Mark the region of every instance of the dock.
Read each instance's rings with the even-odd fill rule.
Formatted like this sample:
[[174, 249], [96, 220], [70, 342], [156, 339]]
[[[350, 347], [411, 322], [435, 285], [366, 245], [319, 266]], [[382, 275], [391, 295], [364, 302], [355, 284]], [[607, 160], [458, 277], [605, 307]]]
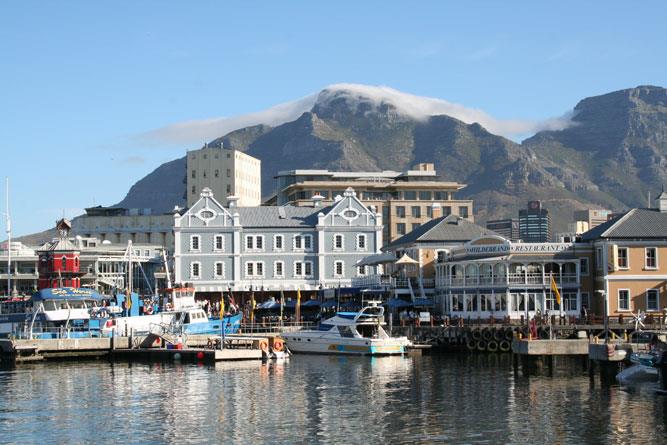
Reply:
[[148, 335], [141, 336], [57, 339], [0, 339], [0, 360], [15, 363], [31, 362], [58, 359], [78, 359], [105, 358], [112, 361], [123, 360], [157, 362], [174, 361], [211, 363], [219, 361], [262, 360], [263, 354], [259, 344], [263, 340], [271, 345], [276, 337], [258, 336], [228, 335], [224, 340], [224, 348], [220, 348], [220, 336], [192, 335], [185, 338], [183, 345], [172, 345]]

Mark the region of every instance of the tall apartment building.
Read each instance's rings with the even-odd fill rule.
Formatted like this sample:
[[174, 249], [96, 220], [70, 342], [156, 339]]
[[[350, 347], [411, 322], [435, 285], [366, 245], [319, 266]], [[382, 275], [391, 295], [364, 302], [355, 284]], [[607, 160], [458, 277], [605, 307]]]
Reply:
[[298, 170], [282, 171], [276, 176], [277, 184], [276, 195], [269, 200], [267, 204], [282, 205], [289, 204], [297, 206], [312, 205], [314, 195], [326, 204], [333, 203], [336, 196], [343, 196], [346, 189], [350, 187], [356, 191], [357, 195], [366, 206], [372, 206], [382, 215], [384, 223], [383, 236], [383, 244], [387, 244], [413, 230], [432, 219], [432, 207], [434, 203], [440, 204], [444, 216], [452, 214], [473, 222], [473, 200], [461, 200], [455, 198], [455, 194], [467, 185], [461, 183], [440, 181], [432, 164], [424, 163], [415, 165], [412, 170], [401, 172], [392, 171], [370, 172], [335, 172], [327, 170]]
[[486, 224], [486, 228], [495, 232], [508, 240], [513, 241], [517, 241], [520, 239], [519, 228], [519, 222], [518, 218], [507, 218], [509, 219], [493, 220], [489, 220]]
[[237, 205], [245, 207], [257, 206], [261, 204], [261, 161], [238, 150], [226, 149], [222, 144], [214, 146], [206, 145], [198, 150], [188, 151], [187, 156], [187, 204], [189, 208], [199, 200], [201, 191], [205, 188], [210, 188], [224, 206], [228, 205], [227, 197], [232, 195], [238, 197]]
[[[608, 221], [611, 214], [611, 211], [604, 209], [586, 209], [584, 210], [580, 210], [574, 211], [573, 215], [575, 224], [578, 224], [576, 229], [580, 229], [586, 227], [585, 231], [592, 229], [599, 225]], [[587, 225], [581, 224], [579, 225], [580, 222], [585, 222]]]
[[547, 209], [543, 208], [540, 201], [529, 201], [527, 209], [523, 209], [519, 210], [519, 226], [520, 238], [527, 243], [538, 243], [549, 242], [551, 237], [551, 232], [550, 217]]

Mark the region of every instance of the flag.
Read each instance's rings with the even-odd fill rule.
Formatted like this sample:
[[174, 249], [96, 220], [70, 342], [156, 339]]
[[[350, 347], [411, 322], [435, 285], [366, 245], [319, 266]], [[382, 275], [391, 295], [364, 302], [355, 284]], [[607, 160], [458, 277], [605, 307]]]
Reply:
[[551, 279], [551, 289], [554, 293], [556, 297], [556, 301], [559, 306], [561, 305], [561, 296], [556, 283], [552, 274]]
[[129, 311], [132, 306], [132, 296], [131, 292], [128, 292], [126, 296], [126, 307], [128, 311]]
[[251, 323], [254, 322], [254, 312], [256, 305], [256, 301], [255, 299], [254, 292], [255, 291], [251, 292], [251, 310], [250, 317]]
[[224, 293], [223, 293], [221, 297], [220, 310], [220, 318], [223, 319], [224, 317], [225, 312], [225, 308]]
[[296, 319], [297, 322], [300, 322], [300, 310], [301, 294], [300, 289], [297, 289], [297, 298], [295, 311]]

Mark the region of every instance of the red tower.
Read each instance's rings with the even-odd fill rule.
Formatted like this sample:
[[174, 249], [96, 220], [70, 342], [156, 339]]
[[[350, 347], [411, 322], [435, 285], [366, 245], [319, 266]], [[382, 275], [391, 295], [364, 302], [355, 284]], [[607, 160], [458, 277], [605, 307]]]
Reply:
[[68, 238], [71, 230], [71, 224], [68, 220], [63, 218], [57, 222], [56, 227], [59, 237], [53, 241], [44, 245], [38, 252], [39, 258], [39, 289], [50, 288], [67, 287], [80, 288], [80, 277], [84, 274], [80, 272], [80, 252], [76, 246], [70, 242]]

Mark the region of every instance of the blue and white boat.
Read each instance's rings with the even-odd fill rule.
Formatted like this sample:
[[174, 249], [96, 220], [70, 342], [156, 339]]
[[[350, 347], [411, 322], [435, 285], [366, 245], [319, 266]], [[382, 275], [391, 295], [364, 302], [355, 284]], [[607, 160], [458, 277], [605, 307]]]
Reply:
[[337, 312], [335, 316], [321, 322], [318, 329], [309, 329], [283, 334], [284, 339], [290, 351], [296, 353], [336, 354], [363, 355], [395, 355], [404, 354], [411, 343], [406, 337], [391, 337], [384, 329], [384, 309], [378, 301], [371, 301], [358, 312]]
[[42, 289], [20, 304], [3, 304], [2, 307], [12, 307], [12, 313], [0, 313], [0, 337], [12, 336], [16, 338], [81, 338], [101, 335], [101, 319], [91, 319], [91, 311], [99, 310], [102, 306], [103, 297], [92, 289], [63, 287]]

